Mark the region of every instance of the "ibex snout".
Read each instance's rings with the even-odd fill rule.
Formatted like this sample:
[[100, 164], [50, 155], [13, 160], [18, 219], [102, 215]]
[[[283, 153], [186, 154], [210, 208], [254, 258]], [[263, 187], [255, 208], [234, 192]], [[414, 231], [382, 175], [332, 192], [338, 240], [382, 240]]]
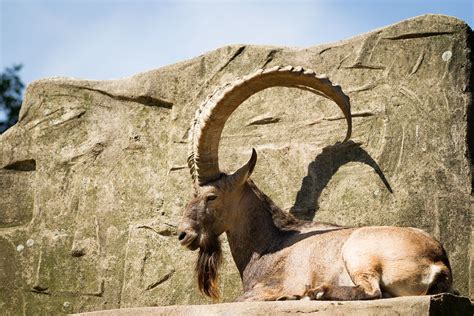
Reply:
[[190, 250], [194, 250], [198, 248], [199, 247], [199, 243], [198, 234], [194, 232], [190, 231], [178, 231], [178, 238], [180, 242], [181, 245], [186, 247], [190, 249]]
[[182, 221], [178, 227], [178, 238], [181, 245], [193, 250], [197, 249], [199, 246], [199, 242], [198, 223], [191, 219], [184, 217]]
[[189, 234], [182, 233], [187, 237], [185, 237], [179, 242], [184, 246], [191, 250], [196, 250], [199, 246], [198, 242], [196, 241], [198, 240], [197, 235]]

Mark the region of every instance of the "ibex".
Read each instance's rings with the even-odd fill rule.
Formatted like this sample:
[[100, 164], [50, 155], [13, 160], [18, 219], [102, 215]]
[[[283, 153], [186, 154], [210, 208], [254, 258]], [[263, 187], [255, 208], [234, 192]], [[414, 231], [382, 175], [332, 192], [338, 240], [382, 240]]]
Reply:
[[194, 184], [194, 197], [187, 206], [178, 229], [178, 237], [181, 244], [192, 250], [200, 249], [196, 266], [197, 281], [200, 291], [213, 298], [219, 297], [217, 279], [221, 255], [220, 234], [226, 233], [232, 255], [241, 276], [244, 293], [237, 300], [321, 299], [326, 300], [356, 300], [398, 296], [431, 294], [452, 291], [452, 273], [446, 253], [441, 244], [421, 229], [383, 226], [375, 227], [343, 227], [332, 224], [299, 220], [282, 210], [249, 179], [257, 161], [257, 155], [254, 149], [249, 161], [232, 174], [225, 174], [220, 171], [218, 159], [218, 148], [221, 134], [226, 120], [239, 105], [253, 94], [268, 88], [277, 86], [298, 88], [310, 91], [334, 101], [342, 111], [349, 127], [344, 142], [350, 138], [352, 129], [349, 97], [345, 95], [339, 86], [333, 85], [327, 77], [315, 75], [314, 71], [296, 67], [287, 66], [258, 71], [219, 89], [207, 99], [198, 110], [192, 124], [190, 137], [191, 151], [188, 161]]

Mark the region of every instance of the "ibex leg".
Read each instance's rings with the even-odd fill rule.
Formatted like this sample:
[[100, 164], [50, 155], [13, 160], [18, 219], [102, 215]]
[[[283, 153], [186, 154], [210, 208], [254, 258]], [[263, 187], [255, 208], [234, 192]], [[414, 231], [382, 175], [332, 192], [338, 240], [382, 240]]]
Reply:
[[383, 298], [379, 283], [380, 275], [376, 272], [360, 272], [351, 274], [351, 278], [356, 286], [339, 286], [326, 283], [306, 291], [303, 295], [315, 300], [362, 300]]

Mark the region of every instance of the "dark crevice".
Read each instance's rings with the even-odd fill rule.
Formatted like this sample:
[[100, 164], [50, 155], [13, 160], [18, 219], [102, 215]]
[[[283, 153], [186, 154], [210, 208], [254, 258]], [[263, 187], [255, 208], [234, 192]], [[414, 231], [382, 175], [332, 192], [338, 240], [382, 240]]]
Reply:
[[76, 249], [71, 251], [71, 256], [74, 257], [78, 258], [84, 256], [86, 254], [84, 249]]
[[278, 51], [279, 50], [273, 49], [267, 54], [266, 59], [264, 63], [261, 68], [263, 69], [264, 68], [273, 60], [275, 55]]
[[51, 295], [48, 291], [47, 293], [48, 287], [44, 287], [37, 285], [32, 288], [31, 288], [30, 292], [37, 293], [35, 294]]
[[39, 285], [37, 285], [32, 288], [32, 289], [39, 292], [43, 292], [49, 289], [47, 288], [49, 287], [43, 287]]
[[320, 50], [318, 54], [321, 55], [326, 52], [332, 49], [334, 47], [331, 46], [329, 47], [327, 47], [321, 50], [321, 52]]
[[353, 117], [368, 117], [376, 115], [373, 112], [367, 111], [366, 112], [354, 113], [350, 116]]
[[258, 119], [247, 124], [245, 125], [248, 126], [257, 125], [261, 125], [272, 124], [280, 122], [281, 119], [277, 117], [266, 117], [264, 118]]
[[159, 230], [157, 230], [149, 226], [145, 225], [136, 226], [138, 227], [136, 228], [142, 229], [146, 229], [151, 231], [159, 235], [167, 237], [178, 234], [176, 232], [176, 227], [172, 225], [165, 223], [164, 224], [168, 226], [167, 228]]
[[[371, 111], [364, 111], [360, 112], [356, 112], [351, 114], [352, 119], [353, 118], [360, 117], [370, 117], [375, 115], [375, 113]], [[328, 121], [346, 120], [345, 116], [335, 116], [333, 117], [323, 118], [323, 120]]]
[[24, 171], [35, 171], [36, 169], [36, 161], [33, 159], [28, 159], [26, 160], [18, 161], [11, 163], [4, 167], [2, 168], [7, 170]]
[[362, 69], [379, 70], [383, 70], [387, 67], [383, 66], [373, 65], [365, 65], [359, 62], [349, 66], [344, 67], [342, 68], [349, 69]]
[[160, 279], [158, 281], [151, 284], [147, 286], [146, 290], [151, 290], [170, 279], [173, 274], [174, 274], [175, 270], [171, 270], [170, 272], [165, 275]]
[[170, 172], [180, 170], [187, 169], [187, 165], [183, 165], [185, 166], [172, 166], [169, 170]]
[[173, 103], [168, 101], [144, 95], [140, 96], [131, 96], [115, 95], [105, 91], [98, 89], [91, 88], [87, 87], [79, 87], [79, 88], [91, 91], [96, 92], [109, 97], [116, 100], [133, 102], [141, 104], [145, 106], [154, 107], [159, 107], [167, 109], [171, 109], [173, 107]]
[[431, 37], [435, 36], [446, 35], [454, 34], [454, 32], [418, 32], [416, 33], [411, 33], [403, 34], [398, 36], [390, 37], [383, 37], [383, 39], [394, 40], [412, 39], [421, 38]]
[[243, 46], [239, 47], [229, 60], [218, 70], [218, 72], [222, 71], [224, 69], [234, 60], [245, 50], [246, 46]]

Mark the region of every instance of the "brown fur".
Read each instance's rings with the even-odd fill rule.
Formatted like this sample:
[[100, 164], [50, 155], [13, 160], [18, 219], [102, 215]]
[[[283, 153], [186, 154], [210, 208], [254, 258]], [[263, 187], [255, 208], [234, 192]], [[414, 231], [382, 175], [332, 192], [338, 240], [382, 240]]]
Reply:
[[280, 229], [286, 231], [290, 230], [294, 230], [297, 226], [304, 223], [304, 221], [299, 220], [289, 213], [282, 210], [262, 191], [255, 185], [253, 181], [249, 179], [247, 183], [249, 187], [253, 192], [257, 198], [263, 202], [264, 208], [271, 216], [275, 225]]

